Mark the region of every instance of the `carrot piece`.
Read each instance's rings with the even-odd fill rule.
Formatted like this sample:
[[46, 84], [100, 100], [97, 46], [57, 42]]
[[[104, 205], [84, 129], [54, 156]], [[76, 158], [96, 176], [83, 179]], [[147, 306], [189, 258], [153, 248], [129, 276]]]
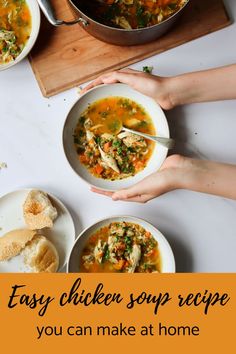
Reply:
[[27, 21], [30, 19], [30, 14], [28, 10], [26, 10], [22, 12], [21, 16], [22, 20]]
[[146, 1], [145, 3], [146, 7], [149, 7], [147, 8], [152, 9], [156, 4], [152, 1]]
[[159, 6], [167, 6], [168, 5], [172, 2], [174, 1], [172, 0], [159, 0], [158, 3]]
[[127, 261], [120, 259], [122, 260], [117, 261], [119, 262], [115, 264], [114, 263], [113, 268], [117, 270], [121, 270], [124, 266], [126, 262]]
[[109, 152], [109, 149], [111, 145], [111, 142], [108, 142], [104, 144], [103, 147], [104, 152], [107, 152], [105, 153]]
[[141, 161], [134, 161], [134, 163], [133, 163], [136, 170], [138, 170], [142, 168], [143, 168], [143, 162]]
[[79, 157], [81, 163], [87, 163], [89, 161], [86, 155], [85, 154], [81, 154]]
[[150, 257], [150, 256], [154, 255], [155, 250], [153, 249], [149, 251], [146, 255], [146, 257]]
[[101, 165], [97, 164], [94, 168], [94, 172], [99, 175], [103, 172], [104, 169]]

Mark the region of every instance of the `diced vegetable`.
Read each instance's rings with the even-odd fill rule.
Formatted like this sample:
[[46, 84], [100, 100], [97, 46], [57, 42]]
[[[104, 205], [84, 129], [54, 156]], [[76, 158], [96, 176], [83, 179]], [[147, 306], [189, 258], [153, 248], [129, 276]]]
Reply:
[[153, 68], [153, 66], [144, 66], [143, 68], [143, 72], [147, 73], [152, 74]]

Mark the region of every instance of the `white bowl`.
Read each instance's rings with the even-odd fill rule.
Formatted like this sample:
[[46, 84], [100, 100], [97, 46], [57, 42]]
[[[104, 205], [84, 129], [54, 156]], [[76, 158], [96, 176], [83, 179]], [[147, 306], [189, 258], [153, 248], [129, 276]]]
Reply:
[[156, 144], [152, 155], [145, 169], [134, 176], [120, 180], [112, 181], [94, 177], [80, 162], [74, 144], [73, 134], [79, 118], [88, 105], [100, 99], [111, 96], [118, 96], [128, 98], [142, 105], [153, 120], [155, 129], [158, 136], [169, 138], [169, 127], [164, 113], [156, 101], [144, 95], [124, 84], [118, 84], [104, 85], [93, 88], [78, 99], [69, 112], [64, 125], [63, 134], [63, 145], [65, 154], [68, 161], [73, 170], [85, 181], [91, 185], [103, 190], [114, 191], [120, 189], [126, 188], [140, 181], [145, 177], [159, 169], [163, 163], [168, 153], [168, 149], [159, 144]]
[[18, 63], [28, 55], [35, 43], [38, 36], [39, 31], [40, 27], [40, 11], [38, 3], [36, 0], [26, 0], [26, 2], [29, 8], [31, 15], [32, 26], [30, 36], [25, 46], [19, 56], [14, 60], [6, 64], [4, 64], [0, 65], [0, 71], [3, 70], [7, 69], [17, 64]]
[[161, 232], [152, 225], [144, 220], [136, 217], [128, 216], [114, 216], [112, 217], [106, 218], [99, 221], [82, 231], [75, 241], [74, 245], [71, 252], [67, 266], [67, 272], [72, 273], [80, 272], [80, 262], [81, 254], [90, 236], [98, 230], [103, 227], [113, 222], [129, 222], [138, 224], [151, 233], [158, 243], [158, 245], [161, 257], [161, 262], [162, 266], [161, 271], [163, 273], [175, 273], [175, 261], [173, 253], [171, 248], [168, 242]]

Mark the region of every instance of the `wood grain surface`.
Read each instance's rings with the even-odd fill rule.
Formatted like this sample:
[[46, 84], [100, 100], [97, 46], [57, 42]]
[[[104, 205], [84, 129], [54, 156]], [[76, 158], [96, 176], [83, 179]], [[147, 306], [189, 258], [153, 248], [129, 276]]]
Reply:
[[[36, 77], [43, 95], [49, 97], [72, 87], [79, 85], [96, 77], [100, 74], [108, 71], [124, 67], [158, 53], [162, 52], [230, 25], [231, 21], [221, 0], [208, 0], [202, 1], [196, 0], [192, 0], [175, 27], [164, 36], [151, 43], [139, 46], [134, 46], [124, 47], [111, 45], [100, 41], [88, 34], [78, 25], [70, 26], [54, 27], [47, 22], [43, 15], [39, 37], [34, 48], [29, 57], [31, 65]], [[66, 20], [74, 18], [66, 0], [51, 0], [57, 14], [58, 18]]]

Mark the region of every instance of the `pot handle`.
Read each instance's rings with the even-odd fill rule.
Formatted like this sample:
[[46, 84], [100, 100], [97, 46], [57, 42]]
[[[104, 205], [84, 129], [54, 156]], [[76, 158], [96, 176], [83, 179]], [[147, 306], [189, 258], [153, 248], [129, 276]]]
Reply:
[[66, 25], [73, 25], [78, 23], [82, 23], [85, 27], [86, 26], [89, 24], [85, 19], [81, 18], [81, 17], [71, 21], [65, 21], [56, 19], [52, 6], [49, 0], [37, 0], [40, 7], [47, 19], [51, 24], [55, 26]]

